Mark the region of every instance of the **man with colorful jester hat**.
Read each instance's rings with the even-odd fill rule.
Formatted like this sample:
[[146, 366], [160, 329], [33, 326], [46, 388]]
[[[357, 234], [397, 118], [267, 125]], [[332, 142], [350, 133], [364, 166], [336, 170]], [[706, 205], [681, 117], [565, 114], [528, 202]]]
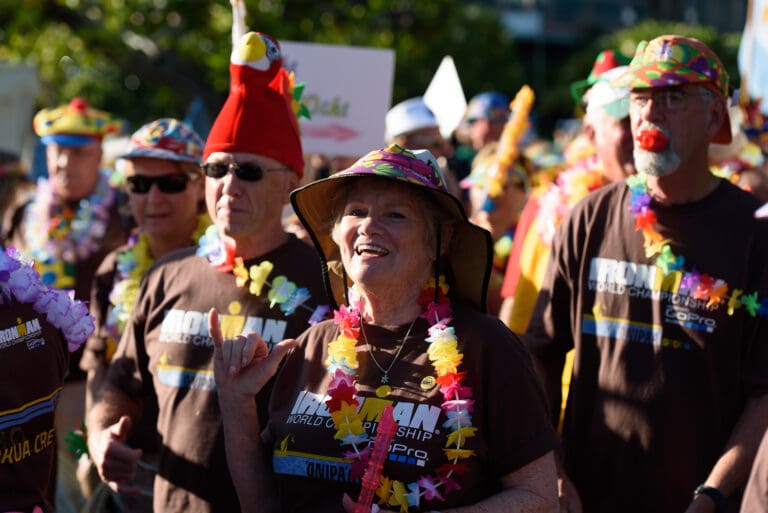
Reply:
[[[214, 312], [226, 337], [234, 338], [257, 333], [271, 346], [288, 337], [296, 337], [312, 322], [325, 316], [319, 258], [310, 246], [283, 231], [280, 218], [290, 191], [297, 186], [304, 167], [293, 95], [293, 79], [283, 67], [279, 44], [269, 35], [252, 32], [243, 35], [232, 54], [230, 93], [211, 130], [203, 152], [206, 203], [213, 223], [195, 247], [168, 253], [147, 271], [140, 287], [138, 297], [109, 370], [101, 398], [88, 417], [90, 454], [101, 476], [114, 489], [123, 493], [137, 493], [141, 490], [132, 482], [141, 452], [131, 448], [124, 442], [140, 414], [142, 404], [156, 393], [159, 407], [157, 429], [162, 439], [154, 491], [154, 511], [173, 512], [235, 512], [241, 509], [227, 469], [219, 405], [213, 375], [213, 340], [208, 329], [209, 310]], [[266, 392], [250, 398], [266, 418]]]
[[[545, 401], [529, 357], [519, 340], [497, 319], [484, 313], [492, 251], [488, 232], [469, 222], [459, 200], [450, 194], [435, 158], [428, 150], [407, 150], [395, 144], [369, 153], [347, 169], [294, 191], [290, 200], [321, 254], [328, 293], [339, 307], [332, 319], [312, 327], [296, 340], [285, 340], [269, 355], [262, 339], [223, 340], [216, 315], [209, 318], [215, 343], [215, 374], [224, 422], [228, 461], [244, 512], [361, 512], [382, 511], [419, 512], [439, 510], [455, 512], [551, 512], [557, 509], [555, 434], [548, 422]], [[281, 358], [293, 347], [275, 381], [268, 419], [260, 416], [251, 398], [274, 373]], [[390, 407], [397, 423], [391, 443], [372, 447]], [[371, 472], [362, 482], [363, 489], [379, 506], [361, 502], [361, 475]]]
[[760, 200], [709, 172], [706, 151], [711, 142], [728, 142], [731, 136], [727, 105], [729, 79], [718, 57], [699, 40], [667, 34], [639, 45], [628, 70], [612, 83], [630, 89], [630, 115], [637, 175], [597, 190], [576, 206], [556, 231], [548, 271], [524, 340], [536, 359], [550, 399], [554, 423], [560, 414], [560, 380], [565, 352], [574, 347], [574, 367], [563, 424], [563, 478], [572, 480], [579, 495], [560, 497], [569, 511], [582, 511], [642, 513], [705, 513], [734, 511], [766, 424], [768, 369], [768, 226], [753, 219]]

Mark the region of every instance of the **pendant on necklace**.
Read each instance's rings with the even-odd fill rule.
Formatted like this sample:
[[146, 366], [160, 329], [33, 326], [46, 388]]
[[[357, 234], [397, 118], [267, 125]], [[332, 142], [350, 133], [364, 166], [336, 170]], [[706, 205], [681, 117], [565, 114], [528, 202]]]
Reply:
[[390, 386], [385, 384], [383, 384], [376, 389], [375, 393], [378, 398], [385, 398], [389, 396], [392, 390]]
[[425, 391], [428, 391], [435, 387], [436, 383], [437, 384], [436, 380], [434, 376], [426, 376], [421, 380], [420, 384], [420, 388]]
[[385, 371], [380, 380], [381, 385], [376, 389], [376, 396], [380, 398], [384, 398], [390, 395], [391, 391], [391, 387], [387, 383], [389, 382], [388, 373]]

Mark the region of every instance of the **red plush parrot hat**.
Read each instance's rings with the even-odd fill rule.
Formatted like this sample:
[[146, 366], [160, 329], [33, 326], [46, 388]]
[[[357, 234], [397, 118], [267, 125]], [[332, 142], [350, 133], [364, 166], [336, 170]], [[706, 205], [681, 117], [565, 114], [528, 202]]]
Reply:
[[233, 52], [230, 64], [231, 85], [228, 97], [217, 117], [207, 139], [203, 156], [204, 163], [215, 152], [239, 152], [256, 154], [272, 158], [288, 166], [301, 178], [303, 174], [304, 162], [297, 119], [297, 103], [293, 98], [294, 80], [283, 67], [280, 47], [275, 39], [263, 33], [249, 32], [242, 37]]

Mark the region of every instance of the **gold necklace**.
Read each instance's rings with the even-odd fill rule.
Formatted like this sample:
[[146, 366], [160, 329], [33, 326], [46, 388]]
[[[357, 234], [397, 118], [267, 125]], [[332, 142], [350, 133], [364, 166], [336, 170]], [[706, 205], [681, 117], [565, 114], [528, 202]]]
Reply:
[[360, 321], [360, 331], [367, 346], [370, 357], [375, 365], [383, 374], [380, 380], [381, 385], [376, 390], [377, 397], [382, 398], [387, 397], [391, 392], [391, 387], [388, 385], [389, 381], [388, 373], [393, 367], [400, 355], [406, 341], [410, 334], [415, 322], [418, 318], [418, 316], [413, 319], [394, 356], [388, 367], [385, 369], [378, 363], [372, 351], [371, 345], [367, 340], [364, 330], [364, 323], [361, 316]]

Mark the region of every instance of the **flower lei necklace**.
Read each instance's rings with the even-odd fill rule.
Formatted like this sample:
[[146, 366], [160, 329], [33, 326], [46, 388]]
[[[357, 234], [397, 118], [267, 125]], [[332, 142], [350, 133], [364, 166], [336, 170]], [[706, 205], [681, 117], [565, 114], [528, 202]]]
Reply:
[[606, 182], [599, 162], [596, 156], [592, 155], [576, 162], [573, 166], [559, 174], [555, 183], [550, 184], [549, 188], [542, 194], [539, 200], [540, 207], [538, 217], [537, 231], [542, 241], [547, 244], [551, 244], [555, 230], [565, 216], [572, 208], [578, 202], [590, 192], [603, 186]]
[[39, 274], [35, 271], [31, 263], [24, 260], [22, 256], [15, 248], [10, 247], [0, 252], [0, 304], [5, 304], [14, 301], [18, 303], [32, 304], [34, 310], [40, 314], [45, 314], [47, 321], [62, 332], [67, 342], [69, 352], [75, 351], [81, 346], [94, 330], [94, 320], [88, 313], [87, 306], [79, 300], [75, 300], [68, 292], [47, 286], [41, 282]]
[[24, 219], [24, 236], [28, 246], [28, 250], [36, 262], [43, 283], [61, 288], [73, 288], [75, 284], [74, 265], [78, 260], [86, 259], [97, 250], [106, 231], [110, 216], [110, 210], [116, 198], [115, 190], [110, 187], [106, 171], [101, 170], [99, 175], [96, 187], [92, 194], [80, 200], [76, 212], [68, 207], [55, 204], [53, 187], [49, 179], [39, 179], [34, 200], [25, 210]]
[[[471, 388], [462, 385], [467, 373], [457, 370], [464, 356], [459, 350], [454, 328], [450, 326], [452, 310], [446, 295], [448, 288], [442, 275], [437, 284], [433, 277], [424, 285], [419, 302], [425, 312], [421, 317], [435, 322], [428, 330], [429, 335], [425, 340], [429, 345], [427, 352], [437, 376], [436, 381], [445, 399], [441, 406], [447, 418], [443, 425], [449, 431], [444, 452], [447, 462], [435, 470], [435, 475], [423, 476], [410, 484], [382, 476], [376, 494], [381, 505], [400, 506], [400, 512], [407, 513], [411, 507], [419, 507], [420, 499], [445, 501], [444, 494], [460, 488], [459, 484], [452, 478], [453, 474], [462, 475], [468, 468], [465, 460], [475, 455], [473, 450], [463, 448], [468, 438], [475, 436], [476, 428], [472, 426], [471, 416], [474, 402]], [[340, 334], [328, 346], [327, 371], [332, 377], [327, 392], [329, 398], [326, 403], [336, 427], [335, 439], [352, 449], [344, 452], [344, 458], [353, 460], [350, 477], [355, 481], [362, 476], [370, 458], [370, 437], [363, 427], [358, 409], [359, 405], [356, 374], [359, 365], [355, 348], [360, 338], [361, 301], [354, 287], [350, 289], [350, 307], [341, 306], [333, 315]]]
[[243, 288], [247, 285], [250, 293], [257, 296], [261, 295], [264, 285], [270, 289], [267, 294], [270, 309], [279, 304], [280, 309], [286, 316], [291, 315], [299, 308], [312, 312], [308, 324], [315, 324], [325, 319], [330, 310], [327, 305], [319, 305], [314, 309], [304, 304], [312, 297], [307, 288], [299, 287], [283, 275], [276, 276], [270, 283], [267, 279], [274, 268], [273, 262], [265, 260], [246, 269], [242, 257], [235, 257], [235, 248], [222, 240], [215, 225], [210, 225], [198, 241], [197, 255], [208, 259], [211, 266], [220, 272], [225, 273], [231, 272], [234, 276], [237, 287]]
[[[128, 247], [117, 255], [117, 271], [113, 288], [109, 295], [109, 301], [113, 306], [105, 323], [105, 327], [109, 336], [113, 338], [115, 343], [119, 338], [125, 327], [137, 298], [141, 279], [155, 260], [150, 251], [149, 242], [144, 232], [139, 229], [131, 235], [128, 241]], [[207, 214], [199, 214], [197, 218], [197, 224], [192, 236], [192, 240], [197, 241], [211, 223]], [[116, 348], [108, 348], [107, 360], [111, 359], [111, 353]]]
[[698, 300], [707, 300], [707, 308], [714, 308], [727, 301], [727, 314], [732, 316], [737, 309], [744, 308], [751, 317], [768, 318], [768, 296], [759, 300], [757, 291], [747, 294], [736, 288], [729, 293], [729, 285], [723, 280], [699, 272], [694, 268], [691, 272], [683, 269], [685, 260], [683, 256], [675, 255], [670, 246], [670, 239], [665, 239], [654, 227], [657, 221], [656, 215], [650, 207], [651, 200], [647, 185], [647, 176], [641, 173], [627, 178], [626, 182], [629, 189], [629, 210], [635, 217], [635, 231], [642, 231], [646, 257], [651, 258], [656, 256], [655, 265], [661, 269], [665, 276], [671, 272], [680, 272], [682, 275], [680, 283], [680, 294], [686, 293]]
[[738, 155], [732, 157], [715, 165], [710, 166], [710, 170], [714, 175], [726, 179], [737, 186], [741, 175], [743, 171], [760, 167], [765, 162], [760, 147], [748, 140]]

